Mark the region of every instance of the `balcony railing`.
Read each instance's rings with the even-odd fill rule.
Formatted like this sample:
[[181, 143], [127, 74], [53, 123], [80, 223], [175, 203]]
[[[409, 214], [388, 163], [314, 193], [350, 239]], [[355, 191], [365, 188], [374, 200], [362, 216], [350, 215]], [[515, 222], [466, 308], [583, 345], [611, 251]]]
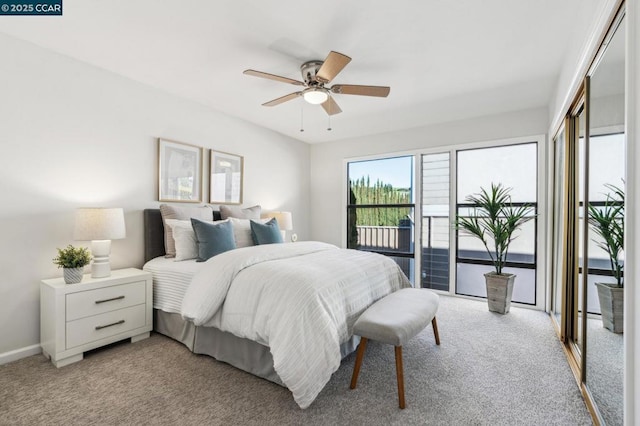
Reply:
[[358, 244], [361, 249], [399, 250], [399, 227], [385, 226], [357, 226], [358, 236]]

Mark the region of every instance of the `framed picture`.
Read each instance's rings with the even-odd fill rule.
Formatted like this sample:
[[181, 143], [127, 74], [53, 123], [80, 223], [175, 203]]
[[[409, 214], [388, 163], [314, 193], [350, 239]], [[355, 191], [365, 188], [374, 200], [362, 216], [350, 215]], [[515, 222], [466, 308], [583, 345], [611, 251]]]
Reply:
[[159, 201], [178, 202], [187, 202], [198, 203], [202, 202], [203, 152], [203, 148], [191, 145], [164, 139], [158, 139], [159, 167]]
[[241, 204], [243, 195], [243, 157], [238, 155], [210, 150], [210, 198], [209, 202], [212, 204]]

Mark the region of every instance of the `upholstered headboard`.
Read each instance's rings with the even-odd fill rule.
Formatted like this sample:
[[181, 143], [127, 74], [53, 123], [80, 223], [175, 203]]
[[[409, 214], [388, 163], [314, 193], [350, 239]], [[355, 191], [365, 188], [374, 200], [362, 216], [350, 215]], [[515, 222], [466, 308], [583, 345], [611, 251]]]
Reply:
[[164, 235], [164, 228], [160, 211], [159, 209], [145, 209], [143, 213], [144, 215], [144, 258], [146, 262], [156, 257], [163, 256], [165, 255]]
[[[146, 262], [156, 257], [163, 256], [165, 255], [164, 233], [164, 227], [161, 214], [159, 209], [146, 209], [143, 211], [144, 221], [144, 257]], [[214, 209], [213, 214], [214, 220], [221, 220], [220, 212]]]

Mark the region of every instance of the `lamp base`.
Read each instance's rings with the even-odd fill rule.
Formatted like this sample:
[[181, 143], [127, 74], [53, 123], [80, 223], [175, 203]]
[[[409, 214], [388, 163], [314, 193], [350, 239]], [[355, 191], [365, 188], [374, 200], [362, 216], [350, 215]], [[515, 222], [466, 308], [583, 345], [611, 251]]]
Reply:
[[93, 240], [91, 243], [91, 251], [93, 256], [93, 260], [91, 268], [91, 278], [99, 278], [108, 277], [111, 275], [110, 260], [110, 254], [111, 240]]

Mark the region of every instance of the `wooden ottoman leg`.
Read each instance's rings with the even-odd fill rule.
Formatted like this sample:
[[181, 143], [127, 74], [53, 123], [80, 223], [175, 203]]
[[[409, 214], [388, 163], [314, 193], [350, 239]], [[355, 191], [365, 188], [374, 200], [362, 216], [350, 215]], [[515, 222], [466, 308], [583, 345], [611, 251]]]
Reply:
[[354, 369], [350, 386], [351, 389], [355, 389], [356, 387], [358, 377], [366, 347], [367, 342], [367, 338], [362, 337], [358, 348], [357, 353]]
[[403, 373], [402, 354], [402, 346], [395, 346], [396, 369], [397, 373], [398, 396], [399, 398], [399, 406], [402, 410], [405, 408], [404, 385]]
[[435, 341], [437, 345], [440, 345], [440, 340], [437, 325], [436, 317], [434, 315], [434, 318], [432, 320], [432, 325], [435, 338]]

